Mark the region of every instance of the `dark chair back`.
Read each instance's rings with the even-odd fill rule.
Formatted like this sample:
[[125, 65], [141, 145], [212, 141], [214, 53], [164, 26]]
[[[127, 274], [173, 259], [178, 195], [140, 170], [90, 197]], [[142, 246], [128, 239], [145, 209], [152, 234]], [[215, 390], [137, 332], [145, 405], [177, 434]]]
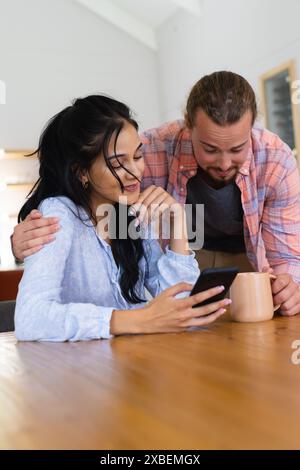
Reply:
[[1, 302], [0, 303], [0, 333], [5, 332], [9, 332], [14, 331], [14, 319], [15, 305], [15, 301], [3, 301]]

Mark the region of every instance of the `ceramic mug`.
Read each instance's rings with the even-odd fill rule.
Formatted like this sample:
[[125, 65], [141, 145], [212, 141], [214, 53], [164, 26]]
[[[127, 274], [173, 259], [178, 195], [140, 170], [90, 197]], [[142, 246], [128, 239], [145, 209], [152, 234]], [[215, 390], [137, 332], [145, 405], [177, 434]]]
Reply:
[[230, 289], [230, 297], [232, 301], [230, 308], [231, 316], [234, 321], [241, 322], [255, 322], [264, 321], [272, 319], [275, 311], [280, 308], [280, 304], [274, 307], [271, 285], [272, 280], [276, 279], [276, 276], [269, 273], [251, 272], [247, 272], [245, 273], [239, 273], [235, 279]]

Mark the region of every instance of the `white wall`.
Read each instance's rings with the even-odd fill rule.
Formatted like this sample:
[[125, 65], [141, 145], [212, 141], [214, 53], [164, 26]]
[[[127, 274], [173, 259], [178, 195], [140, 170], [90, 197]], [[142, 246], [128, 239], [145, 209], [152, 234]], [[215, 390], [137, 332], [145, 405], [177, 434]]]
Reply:
[[222, 69], [230, 69], [244, 75], [258, 92], [258, 78], [265, 71], [291, 58], [296, 58], [300, 76], [300, 0], [204, 0], [204, 13], [201, 20], [181, 10], [157, 29], [159, 49], [157, 54], [71, 0], [0, 0], [0, 80], [5, 80], [7, 87], [7, 105], [0, 105], [0, 148], [31, 148], [35, 146], [41, 129], [49, 117], [68, 104], [73, 97], [104, 92], [125, 101], [136, 111], [142, 128], [150, 127], [164, 120], [176, 118], [181, 115], [190, 88], [203, 74]]
[[0, 79], [6, 82], [6, 105], [0, 105], [0, 148], [17, 149], [26, 149], [35, 147], [42, 127], [51, 116], [68, 104], [72, 98], [93, 93], [106, 93], [124, 101], [135, 111], [142, 128], [154, 126], [160, 121], [159, 109], [156, 54], [148, 48], [71, 0], [0, 0]]
[[204, 74], [223, 69], [230, 70], [241, 74], [248, 79], [258, 93], [259, 87], [259, 76], [266, 71], [291, 59], [296, 59], [298, 68], [298, 75], [300, 79], [300, 0], [204, 0], [204, 13], [202, 18], [198, 19], [188, 14], [180, 12], [175, 15], [158, 30], [159, 55], [159, 69], [161, 88], [161, 101], [163, 120], [178, 118], [182, 113], [190, 89], [197, 80]]

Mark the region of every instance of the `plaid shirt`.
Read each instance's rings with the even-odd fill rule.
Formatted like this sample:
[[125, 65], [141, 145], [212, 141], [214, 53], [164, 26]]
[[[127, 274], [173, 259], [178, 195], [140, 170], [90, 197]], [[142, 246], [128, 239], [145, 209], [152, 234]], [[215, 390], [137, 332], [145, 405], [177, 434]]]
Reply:
[[[244, 236], [247, 255], [255, 270], [273, 272], [277, 274], [288, 273], [300, 284], [300, 183], [296, 160], [288, 146], [281, 141], [279, 137], [264, 129], [252, 128], [252, 145], [246, 160], [240, 169], [236, 177], [236, 182], [241, 192], [241, 198], [244, 214]], [[161, 186], [183, 205], [186, 201], [188, 180], [196, 174], [198, 165], [194, 157], [190, 132], [182, 120], [164, 124], [160, 127], [145, 131], [141, 136], [145, 161], [145, 171], [142, 184], [143, 190], [150, 185]]]

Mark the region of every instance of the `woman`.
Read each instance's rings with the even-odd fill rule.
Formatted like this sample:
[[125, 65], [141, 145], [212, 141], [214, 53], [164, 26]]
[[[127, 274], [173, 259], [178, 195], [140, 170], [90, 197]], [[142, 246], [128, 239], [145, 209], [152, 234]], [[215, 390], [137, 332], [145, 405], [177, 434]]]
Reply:
[[[175, 295], [190, 291], [199, 274], [197, 262], [188, 248], [184, 209], [162, 188], [150, 187], [140, 195], [140, 181], [143, 175], [144, 165], [137, 124], [133, 119], [127, 106], [115, 100], [102, 96], [90, 96], [78, 100], [55, 116], [48, 124], [41, 136], [37, 152], [40, 162], [40, 177], [19, 215], [22, 220], [35, 208], [39, 208], [43, 215], [60, 218], [61, 228], [55, 240], [40, 251], [26, 258], [24, 273], [20, 286], [16, 304], [15, 330], [18, 340], [70, 341], [109, 338], [115, 335], [135, 333], [177, 332], [212, 322], [224, 313], [228, 300], [193, 309], [192, 306], [222, 291], [221, 287], [190, 297], [182, 298]], [[149, 229], [152, 206], [156, 207], [154, 220], [174, 206], [176, 214], [170, 219], [170, 246], [163, 252], [156, 238], [149, 239]], [[154, 299], [147, 303], [145, 297], [145, 287], [149, 290]], [[147, 238], [139, 236], [139, 228], [146, 228]], [[120, 236], [125, 224], [126, 236]]]

